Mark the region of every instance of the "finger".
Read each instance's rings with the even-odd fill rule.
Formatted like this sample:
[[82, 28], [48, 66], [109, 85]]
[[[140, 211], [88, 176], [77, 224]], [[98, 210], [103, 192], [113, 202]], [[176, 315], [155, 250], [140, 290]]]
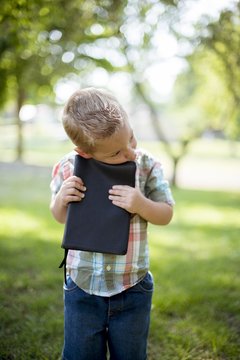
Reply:
[[82, 191], [86, 191], [86, 187], [81, 183], [80, 183], [77, 181], [72, 181], [65, 184], [66, 189], [76, 189]]
[[131, 187], [127, 185], [113, 185], [112, 188], [114, 190], [129, 190]]
[[79, 190], [82, 191], [86, 191], [86, 187], [82, 184], [76, 183], [74, 183], [74, 187]]
[[122, 202], [123, 197], [122, 196], [114, 195], [109, 195], [108, 199], [109, 197], [109, 200], [113, 201], [117, 201]]
[[81, 178], [74, 175], [71, 177], [71, 181], [72, 180], [78, 183], [83, 185], [83, 180]]
[[117, 200], [113, 200], [112, 203], [114, 205], [121, 208], [126, 210], [129, 211], [130, 211], [130, 209], [127, 203]]
[[130, 189], [123, 188], [121, 189], [109, 189], [109, 194], [121, 196], [126, 196], [128, 194], [129, 190]]
[[85, 191], [86, 189], [86, 187], [85, 187], [83, 182], [82, 179], [75, 176], [74, 176], [73, 180], [74, 184], [74, 187], [80, 190]]
[[67, 195], [74, 196], [84, 197], [84, 193], [73, 187], [67, 189], [66, 190], [65, 194]]
[[127, 208], [129, 206], [129, 202], [127, 198], [126, 197], [116, 196], [111, 196], [110, 194], [109, 199], [110, 200], [111, 200], [114, 205], [120, 206], [124, 208]]
[[84, 196], [84, 194], [80, 194], [83, 196], [70, 195], [66, 196], [66, 203], [75, 202], [77, 202], [82, 201], [82, 200]]
[[83, 182], [81, 178], [74, 176], [71, 177], [66, 180], [65, 179], [64, 185], [69, 186], [67, 187], [71, 186], [76, 187], [76, 188], [81, 189], [83, 190], [85, 187]]

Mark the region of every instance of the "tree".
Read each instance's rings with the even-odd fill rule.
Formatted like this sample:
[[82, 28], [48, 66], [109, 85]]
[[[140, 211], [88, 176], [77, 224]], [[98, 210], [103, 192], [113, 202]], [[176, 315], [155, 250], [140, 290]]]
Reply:
[[[26, 0], [16, 0], [11, 2], [4, 0], [1, 3], [0, 28], [0, 82], [1, 88], [0, 105], [4, 104], [9, 98], [16, 99], [16, 121], [18, 128], [17, 160], [22, 158], [23, 149], [22, 128], [23, 124], [19, 117], [19, 111], [25, 102], [43, 99], [46, 102], [53, 98], [53, 88], [59, 78], [70, 72], [79, 71], [79, 59], [87, 58], [88, 62], [83, 64], [87, 67], [92, 59], [81, 52], [80, 46], [85, 43], [92, 43], [100, 37], [105, 38], [112, 36], [118, 32], [124, 2], [99, 0], [88, 2], [81, 0], [57, 0], [53, 1], [43, 0], [36, 2], [30, 2]], [[111, 65], [105, 59], [94, 59], [95, 62], [100, 62], [106, 67]]]
[[173, 93], [174, 96], [172, 101], [168, 106], [173, 108], [175, 113], [177, 113], [183, 127], [189, 127], [197, 134], [201, 135], [205, 129], [214, 129], [225, 133], [229, 122], [228, 119], [229, 108], [232, 101], [230, 94], [222, 77], [217, 73], [221, 73], [222, 65], [218, 58], [212, 53], [207, 50], [201, 50], [201, 52], [194, 52], [189, 59], [189, 65], [185, 71], [179, 75], [176, 81]]
[[[139, 97], [144, 100], [139, 86], [140, 72], [139, 63], [135, 67], [135, 62], [130, 59], [130, 51], [139, 51], [138, 56], [146, 56], [152, 47], [151, 38], [157, 26], [156, 19], [167, 13], [171, 7], [176, 7], [177, 1], [173, 0], [164, 0], [155, 2], [149, 1], [138, 1], [132, 0], [119, 2], [114, 0], [110, 1], [101, 0], [88, 2], [81, 0], [70, 0], [66, 2], [59, 0], [52, 2], [41, 0], [36, 4], [25, 0], [16, 0], [12, 3], [3, 0], [0, 30], [2, 35], [0, 39], [0, 71], [3, 75], [1, 79], [2, 94], [8, 96], [2, 97], [2, 103], [9, 97], [17, 99], [16, 114], [16, 119], [18, 127], [18, 135], [17, 158], [21, 160], [23, 151], [22, 126], [23, 124], [18, 115], [23, 104], [27, 101], [32, 101], [43, 98], [45, 102], [50, 100], [53, 93], [52, 90], [58, 79], [70, 72], [83, 73], [89, 70], [94, 63], [110, 71], [117, 71], [122, 70], [129, 71], [134, 79], [135, 89]], [[115, 65], [103, 54], [99, 56], [99, 48], [104, 47], [104, 40], [114, 37], [120, 39], [122, 54], [127, 60], [127, 66], [121, 66]], [[130, 11], [137, 9], [134, 25], [138, 22], [143, 29], [146, 15], [153, 14], [156, 9], [159, 15], [152, 24], [148, 23], [144, 31], [139, 34], [141, 39], [137, 47], [129, 42], [124, 33], [124, 28], [132, 31], [131, 22], [133, 18]], [[149, 106], [150, 102], [144, 101]]]
[[[126, 60], [126, 65], [125, 70], [131, 74], [132, 84], [135, 97], [147, 107], [150, 115], [150, 120], [153, 128], [158, 138], [164, 145], [166, 151], [173, 163], [173, 172], [171, 181], [173, 185], [176, 185], [176, 174], [178, 162], [186, 152], [190, 139], [190, 135], [182, 134], [173, 140], [164, 130], [164, 120], [161, 116], [161, 109], [163, 105], [158, 94], [153, 89], [148, 78], [148, 68], [154, 64], [158, 64], [163, 60], [161, 56], [158, 56], [158, 49], [164, 46], [161, 42], [162, 29], [163, 25], [170, 32], [170, 23], [177, 21], [180, 14], [180, 6], [183, 1], [141, 1], [129, 0], [125, 10], [125, 15], [121, 31], [121, 45], [120, 49]], [[132, 31], [133, 26], [136, 30], [135, 37]]]
[[[98, 66], [110, 72], [126, 71], [131, 76], [133, 91], [139, 102], [143, 102], [150, 111], [152, 124], [161, 141], [165, 144], [166, 151], [172, 159], [174, 167], [173, 181], [175, 181], [177, 164], [186, 151], [190, 140], [197, 135], [199, 130], [196, 126], [192, 126], [190, 131], [183, 133], [173, 142], [166, 134], [164, 128], [164, 121], [161, 117], [162, 104], [158, 93], [154, 91], [148, 78], [148, 68], [162, 61], [162, 57], [157, 55], [158, 49], [164, 46], [161, 41], [162, 27], [173, 33], [182, 41], [185, 37], [173, 27], [179, 23], [186, 1], [177, 0], [126, 0], [121, 2], [114, 0], [92, 0], [88, 2], [82, 0], [56, 1], [39, 0], [37, 4], [26, 0], [16, 0], [12, 3], [7, 0], [3, 0], [0, 18], [0, 77], [2, 91], [0, 97], [2, 103], [11, 96], [12, 99], [18, 99], [16, 114], [26, 101], [53, 100], [53, 88], [59, 79], [69, 74], [82, 74], [89, 73], [94, 67]], [[192, 46], [192, 54], [197, 47], [199, 55], [201, 49], [198, 46], [198, 42], [210, 48], [207, 42], [211, 37], [207, 36], [199, 36]], [[22, 156], [21, 122], [17, 115], [19, 130], [18, 159]], [[208, 22], [209, 30], [212, 25], [212, 34], [220, 31], [216, 24]], [[199, 85], [200, 76], [195, 76], [196, 84], [190, 82], [192, 87]], [[181, 85], [186, 84], [186, 96], [188, 87], [183, 75]], [[122, 62], [115, 61], [116, 56], [121, 56]], [[194, 55], [188, 57], [189, 63], [193, 62]], [[235, 26], [233, 19], [233, 14], [230, 18], [232, 26]], [[234, 57], [236, 44], [231, 50]], [[235, 93], [238, 87], [234, 85]], [[197, 63], [195, 59], [195, 72]], [[239, 40], [235, 39], [237, 45]]]
[[205, 118], [208, 118], [208, 124], [214, 128], [219, 128], [225, 132], [229, 137], [237, 139], [240, 134], [240, 112], [239, 108], [240, 100], [240, 55], [239, 51], [240, 45], [240, 3], [237, 1], [233, 1], [228, 9], [224, 9], [220, 14], [218, 19], [214, 21], [208, 17], [203, 17], [196, 26], [199, 35], [194, 38], [188, 39], [195, 44], [194, 51], [187, 59], [189, 63], [189, 71], [187, 77], [191, 74], [199, 84], [190, 95], [189, 100], [199, 107], [201, 105], [202, 112], [205, 112]]

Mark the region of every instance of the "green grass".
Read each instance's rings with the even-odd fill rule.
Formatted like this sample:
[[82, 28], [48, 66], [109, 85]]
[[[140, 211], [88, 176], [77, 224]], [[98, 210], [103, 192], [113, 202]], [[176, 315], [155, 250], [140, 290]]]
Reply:
[[152, 270], [155, 276], [156, 288], [153, 305], [150, 343], [156, 354], [156, 359], [240, 359], [240, 301], [239, 297], [240, 291], [239, 264], [240, 251], [239, 242], [239, 194], [180, 190], [174, 192], [177, 202], [174, 220], [170, 226], [162, 229], [152, 227], [151, 248]]
[[[239, 235], [239, 209], [240, 193], [215, 192], [174, 189], [176, 203], [174, 220], [168, 227], [149, 226], [151, 269], [155, 279], [155, 287], [149, 343], [149, 360], [240, 360], [240, 288], [239, 265], [240, 256]], [[59, 359], [63, 338], [62, 271], [57, 267], [62, 258], [61, 242], [63, 227], [53, 221], [48, 210], [50, 172], [48, 168], [1, 165], [0, 191], [1, 204], [0, 213], [0, 346], [0, 360]]]

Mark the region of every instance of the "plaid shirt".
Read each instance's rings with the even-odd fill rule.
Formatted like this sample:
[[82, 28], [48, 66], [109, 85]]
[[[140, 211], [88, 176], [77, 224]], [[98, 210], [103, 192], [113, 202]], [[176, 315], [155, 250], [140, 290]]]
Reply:
[[[127, 255], [114, 255], [73, 250], [69, 250], [67, 261], [67, 270], [75, 283], [82, 289], [88, 293], [101, 296], [111, 296], [121, 292], [128, 288], [133, 286], [144, 277], [149, 268], [149, 256], [147, 234], [147, 222], [137, 214], [131, 218]], [[164, 178], [161, 164], [144, 150], [137, 150], [136, 165], [137, 164], [135, 186], [140, 188], [141, 192], [148, 198], [157, 202], [165, 202], [173, 206], [174, 203], [168, 183]], [[75, 150], [65, 156], [59, 163], [54, 166], [52, 180], [50, 186], [54, 197], [59, 190], [63, 181], [73, 174], [75, 153]]]

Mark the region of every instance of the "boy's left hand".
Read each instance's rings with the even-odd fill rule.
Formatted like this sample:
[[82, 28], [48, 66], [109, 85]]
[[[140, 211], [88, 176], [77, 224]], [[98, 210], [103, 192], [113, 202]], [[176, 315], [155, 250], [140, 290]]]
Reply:
[[144, 197], [140, 190], [141, 189], [131, 187], [126, 185], [114, 185], [109, 191], [109, 199], [111, 200], [113, 204], [126, 210], [131, 213], [139, 213]]

